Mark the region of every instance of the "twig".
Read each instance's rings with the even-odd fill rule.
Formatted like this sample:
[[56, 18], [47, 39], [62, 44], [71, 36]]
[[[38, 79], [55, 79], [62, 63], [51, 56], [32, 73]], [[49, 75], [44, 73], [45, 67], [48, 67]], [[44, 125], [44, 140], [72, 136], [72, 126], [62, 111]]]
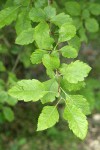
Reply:
[[12, 69], [12, 72], [14, 72], [18, 64], [20, 56], [20, 54], [19, 54], [16, 59], [15, 63]]

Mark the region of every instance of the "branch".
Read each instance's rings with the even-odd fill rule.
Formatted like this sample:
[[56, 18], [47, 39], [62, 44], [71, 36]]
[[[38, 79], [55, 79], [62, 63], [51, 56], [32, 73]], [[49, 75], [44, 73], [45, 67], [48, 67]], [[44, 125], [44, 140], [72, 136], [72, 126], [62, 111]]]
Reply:
[[19, 54], [16, 59], [15, 63], [12, 69], [12, 72], [14, 72], [18, 64], [20, 56], [20, 54]]

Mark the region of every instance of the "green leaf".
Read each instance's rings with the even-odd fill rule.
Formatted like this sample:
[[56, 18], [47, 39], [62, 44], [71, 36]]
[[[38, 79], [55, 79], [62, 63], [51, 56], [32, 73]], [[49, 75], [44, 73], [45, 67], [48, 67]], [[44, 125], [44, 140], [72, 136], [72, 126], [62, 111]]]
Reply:
[[55, 122], [58, 122], [59, 118], [59, 115], [56, 107], [54, 106], [45, 106], [42, 111], [42, 112], [39, 117], [38, 120], [38, 126], [37, 131], [39, 131], [44, 130], [53, 126], [57, 123]]
[[56, 96], [58, 95], [58, 84], [56, 80], [55, 79], [51, 79], [49, 80], [44, 82], [44, 85], [47, 92], [48, 90], [48, 92], [43, 98], [42, 96], [41, 102], [44, 104], [45, 103], [54, 101]]
[[86, 117], [81, 111], [81, 109], [77, 108], [74, 104], [73, 106], [71, 102], [66, 100], [66, 104], [67, 106], [65, 108], [64, 113], [63, 115], [64, 119], [68, 121], [69, 127], [73, 132], [75, 135], [81, 139], [84, 139], [86, 136], [88, 127], [88, 123], [86, 119]]
[[59, 68], [60, 64], [59, 56], [58, 53], [53, 53], [51, 54], [46, 54], [44, 55], [42, 60], [43, 64], [47, 69], [52, 70]]
[[79, 17], [73, 17], [73, 24], [76, 28], [77, 32], [78, 31], [82, 24], [83, 23]]
[[79, 50], [81, 46], [81, 42], [79, 37], [77, 36], [73, 37], [70, 41], [69, 39], [68, 44], [72, 46], [76, 49]]
[[8, 96], [7, 100], [6, 98], [6, 103], [12, 106], [16, 105], [18, 101], [16, 98], [12, 97], [9, 95]]
[[51, 6], [48, 6], [44, 8], [44, 11], [46, 15], [46, 20], [49, 20], [56, 16], [56, 9]]
[[9, 72], [8, 75], [8, 83], [6, 84], [9, 84], [9, 87], [13, 85], [15, 85], [18, 80], [15, 73], [11, 72]]
[[58, 26], [59, 27], [61, 27], [64, 23], [71, 24], [72, 22], [72, 18], [70, 16], [65, 14], [66, 13], [61, 13], [57, 15], [52, 18], [51, 17], [51, 22]]
[[92, 3], [91, 1], [89, 8], [89, 9], [92, 14], [97, 16], [100, 15], [100, 4], [98, 3]]
[[65, 46], [60, 49], [60, 50], [62, 54], [63, 57], [72, 58], [76, 58], [78, 55], [78, 51], [74, 48], [71, 46]]
[[62, 25], [59, 31], [59, 41], [58, 39], [59, 43], [62, 42], [67, 41], [71, 39], [75, 36], [76, 32], [76, 29], [74, 25], [65, 23], [65, 24]]
[[77, 2], [69, 2], [71, 1], [67, 2], [65, 6], [67, 7], [65, 7], [68, 13], [72, 16], [79, 16], [81, 13], [81, 8], [79, 3]]
[[[34, 49], [34, 47], [31, 47], [31, 45], [29, 46], [24, 47], [23, 51], [24, 52], [20, 53], [20, 58], [19, 56], [20, 62], [22, 62], [25, 68], [26, 68], [30, 67], [31, 63], [30, 58], [31, 52], [32, 54], [32, 49]], [[32, 46], [33, 46], [34, 45], [32, 45]]]
[[60, 70], [60, 71], [66, 80], [71, 83], [78, 83], [78, 81], [83, 81], [86, 76], [87, 78], [89, 71], [90, 73], [91, 67], [87, 65], [87, 64], [82, 62], [78, 60], [76, 61], [71, 63], [71, 64], [63, 66]]
[[3, 113], [6, 119], [10, 122], [14, 120], [14, 114], [11, 108], [9, 107], [3, 107]]
[[39, 22], [47, 20], [46, 19], [46, 15], [44, 11], [45, 10], [43, 10], [40, 8], [32, 8], [29, 14], [30, 19], [34, 22]]
[[[12, 0], [8, 0], [4, 2], [4, 8], [6, 8], [10, 7], [14, 5], [14, 1]], [[0, 6], [2, 4], [1, 0], [0, 2]]]
[[25, 7], [25, 6], [29, 6], [30, 2], [29, 0], [14, 0], [15, 5], [21, 5]]
[[10, 105], [13, 106], [17, 103], [17, 99], [13, 98], [14, 97], [9, 96], [7, 92], [2, 90], [1, 92], [0, 90], [0, 103], [5, 103]]
[[90, 113], [90, 109], [89, 104], [85, 98], [81, 95], [69, 95], [70, 99], [72, 103], [72, 105], [74, 105], [78, 108], [80, 108], [82, 112], [86, 115], [89, 115]]
[[9, 25], [12, 21], [16, 20], [17, 15], [18, 11], [18, 10], [20, 6], [16, 6], [14, 7], [9, 7], [0, 11], [0, 28], [4, 27], [5, 25]]
[[87, 19], [90, 17], [90, 13], [88, 9], [83, 9], [82, 15], [82, 19], [86, 20]]
[[32, 101], [30, 100], [35, 101], [37, 101], [43, 97], [47, 92], [46, 93], [45, 88], [43, 84], [44, 83], [42, 83], [39, 81], [34, 79], [32, 80], [22, 80], [18, 82], [16, 82], [18, 83], [14, 86], [8, 91], [9, 95], [11, 95], [11, 96], [16, 98], [20, 100], [23, 100], [27, 102], [28, 101]]
[[37, 8], [41, 8], [45, 6], [46, 5], [47, 7], [48, 2], [45, 0], [40, 1], [42, 0], [36, 0], [38, 1], [34, 2], [35, 7]]
[[27, 45], [33, 42], [34, 40], [34, 29], [33, 28], [29, 28], [29, 29], [22, 31], [21, 34], [20, 33], [16, 39], [16, 44], [23, 45]]
[[77, 32], [79, 30], [82, 25], [82, 23], [83, 23], [79, 17], [74, 17], [73, 20], [73, 24], [76, 28]]
[[83, 42], [83, 41], [87, 43], [88, 39], [86, 35], [86, 31], [84, 27], [82, 26], [79, 30], [80, 41]]
[[49, 70], [47, 67], [46, 71], [47, 75], [51, 78], [55, 78], [55, 74], [54, 71], [49, 68]]
[[95, 102], [96, 104], [95, 98], [94, 91], [93, 91], [89, 88], [86, 86], [86, 88], [81, 90], [80, 93], [85, 96], [83, 97], [87, 97], [85, 98], [87, 99], [90, 106], [91, 111], [93, 111], [95, 108]]
[[93, 32], [93, 33], [98, 31], [99, 29], [99, 24], [96, 19], [92, 18], [90, 18], [86, 20], [85, 24], [86, 28], [89, 32]]
[[80, 90], [80, 89], [85, 87], [85, 83], [83, 81], [76, 83], [72, 83], [68, 82], [64, 77], [61, 81], [61, 86], [66, 92], [66, 90], [71, 91], [76, 91]]
[[38, 49], [34, 52], [33, 52], [30, 59], [31, 59], [32, 64], [38, 64], [42, 62], [42, 59], [44, 55], [44, 54], [48, 53], [46, 51], [39, 49]]
[[6, 70], [6, 69], [2, 61], [0, 61], [0, 72], [2, 72]]
[[8, 95], [6, 91], [1, 90], [0, 93], [0, 103], [5, 103], [3, 102], [7, 101]]
[[54, 41], [52, 38], [51, 38], [49, 33], [50, 33], [49, 25], [45, 22], [42, 22], [38, 24], [35, 28], [34, 34], [34, 38], [39, 48], [42, 49], [51, 50], [53, 46], [52, 45]]
[[27, 29], [31, 28], [31, 22], [29, 18], [29, 14], [27, 9], [22, 9], [22, 10], [19, 14], [17, 19], [15, 28], [16, 28], [17, 35], [19, 35], [23, 30], [27, 30]]

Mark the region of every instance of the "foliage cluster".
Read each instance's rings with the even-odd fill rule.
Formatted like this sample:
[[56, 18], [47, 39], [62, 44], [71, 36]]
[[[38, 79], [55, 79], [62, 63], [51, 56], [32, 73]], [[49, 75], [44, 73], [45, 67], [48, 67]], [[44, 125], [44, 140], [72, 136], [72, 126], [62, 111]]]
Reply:
[[[14, 115], [12, 109], [8, 105], [12, 106], [16, 104], [18, 100], [23, 100], [26, 102], [30, 101], [35, 102], [39, 100], [45, 105], [40, 115], [38, 120], [37, 131], [44, 130], [51, 127], [56, 124], [59, 120], [59, 115], [57, 107], [60, 103], [65, 103], [65, 107], [62, 115], [64, 119], [68, 121], [69, 127], [78, 138], [84, 139], [87, 133], [88, 125], [86, 115], [89, 115], [91, 112], [88, 101], [85, 97], [78, 92], [80, 89], [85, 87], [85, 79], [88, 75], [92, 67], [81, 61], [76, 59], [78, 55], [80, 48], [82, 42], [86, 42], [91, 39], [91, 37], [98, 36], [99, 25], [100, 5], [99, 3], [92, 3], [91, 1], [87, 3], [82, 2], [70, 1], [64, 3], [56, 1], [38, 0], [34, 2], [34, 4], [32, 0], [9, 0], [5, 2], [2, 0], [2, 7], [0, 13], [0, 28], [2, 29], [0, 32], [1, 45], [0, 46], [0, 72], [1, 76], [0, 83], [0, 108], [2, 111], [1, 118], [5, 117], [8, 121], [12, 121], [14, 119]], [[47, 76], [45, 81], [41, 82], [36, 79], [26, 79], [18, 81], [19, 80], [16, 76], [14, 72], [19, 61], [27, 68], [33, 65], [38, 65], [38, 66], [42, 64], [45, 68]], [[9, 58], [11, 64], [9, 65], [7, 59], [5, 58]], [[58, 6], [60, 5], [65, 5], [63, 9]], [[5, 30], [8, 30], [8, 33], [4, 36]], [[12, 29], [8, 26], [12, 23]], [[11, 30], [15, 28], [16, 33]], [[6, 36], [9, 36], [9, 41], [7, 40]], [[16, 38], [15, 41], [16, 44], [14, 44], [14, 38]], [[14, 66], [11, 68], [12, 64]], [[9, 87], [11, 89], [8, 91]]]

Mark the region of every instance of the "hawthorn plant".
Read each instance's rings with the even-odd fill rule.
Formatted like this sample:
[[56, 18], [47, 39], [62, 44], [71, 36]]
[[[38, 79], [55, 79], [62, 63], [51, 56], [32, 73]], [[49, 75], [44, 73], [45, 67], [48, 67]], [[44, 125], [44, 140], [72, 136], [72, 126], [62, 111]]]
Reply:
[[[56, 9], [52, 3], [52, 1], [42, 1], [38, 0], [35, 2], [27, 0], [16, 0], [12, 1], [8, 1], [5, 6], [5, 7], [0, 13], [0, 28], [10, 24], [15, 20], [15, 28], [17, 36], [15, 42], [16, 44], [24, 46], [32, 43], [36, 47], [30, 57], [30, 59], [33, 65], [41, 64], [42, 63], [46, 69], [46, 73], [49, 79], [43, 82], [36, 79], [30, 79], [26, 80], [26, 79], [19, 81], [13, 86], [8, 91], [9, 95], [19, 100], [23, 100], [26, 102], [31, 102], [29, 101], [35, 102], [40, 100], [42, 104], [46, 104], [43, 109], [38, 119], [37, 127], [37, 131], [44, 130], [53, 126], [59, 121], [59, 113], [57, 107], [62, 100], [65, 104], [65, 106], [62, 117], [68, 122], [70, 128], [76, 136], [83, 140], [86, 137], [88, 126], [86, 115], [90, 114], [90, 110], [88, 102], [85, 97], [79, 94], [77, 95], [74, 93], [85, 86], [85, 79], [88, 75], [91, 69], [89, 65], [81, 61], [76, 59], [81, 45], [80, 38], [78, 37], [76, 28], [70, 15], [63, 13], [65, 12], [58, 13]], [[54, 101], [56, 101], [56, 105], [52, 105]], [[63, 56], [65, 61], [62, 60]]]

